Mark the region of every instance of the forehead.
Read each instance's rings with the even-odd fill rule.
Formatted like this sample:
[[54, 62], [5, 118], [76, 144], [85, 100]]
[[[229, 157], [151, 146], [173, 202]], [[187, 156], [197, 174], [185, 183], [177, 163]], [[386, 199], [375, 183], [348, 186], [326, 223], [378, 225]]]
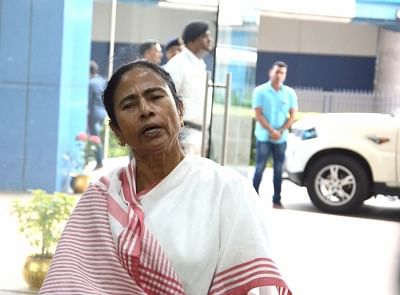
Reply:
[[167, 84], [160, 75], [153, 70], [145, 67], [137, 67], [126, 72], [122, 75], [120, 80], [116, 88], [115, 95], [116, 97], [125, 92], [130, 91], [130, 92], [135, 91], [142, 91], [150, 87], [159, 86], [164, 87], [162, 88], [167, 88]]
[[286, 67], [283, 67], [276, 65], [272, 68], [272, 72], [279, 73], [286, 73], [287, 69]]
[[160, 44], [158, 43], [157, 43], [153, 45], [151, 49], [158, 51], [161, 51], [162, 49]]
[[162, 83], [166, 83], [165, 82], [159, 73], [152, 69], [144, 66], [138, 66], [125, 72], [121, 77], [120, 83], [129, 81], [132, 82], [143, 82], [147, 80], [150, 80], [155, 82], [157, 81]]

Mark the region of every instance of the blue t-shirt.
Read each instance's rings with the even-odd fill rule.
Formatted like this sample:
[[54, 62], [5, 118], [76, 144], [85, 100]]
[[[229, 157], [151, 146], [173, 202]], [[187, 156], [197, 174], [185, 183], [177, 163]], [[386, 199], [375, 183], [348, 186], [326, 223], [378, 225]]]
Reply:
[[[260, 107], [265, 118], [272, 127], [277, 130], [281, 128], [287, 120], [291, 109], [298, 109], [297, 97], [295, 91], [291, 88], [283, 84], [281, 88], [278, 92], [271, 86], [271, 82], [269, 81], [257, 87], [253, 90], [252, 105], [253, 109]], [[281, 143], [286, 142], [287, 138], [288, 130], [284, 131], [279, 140], [275, 141], [269, 138], [269, 134], [267, 129], [263, 128], [257, 120], [255, 131], [255, 135], [258, 141], [269, 141], [275, 143]]]

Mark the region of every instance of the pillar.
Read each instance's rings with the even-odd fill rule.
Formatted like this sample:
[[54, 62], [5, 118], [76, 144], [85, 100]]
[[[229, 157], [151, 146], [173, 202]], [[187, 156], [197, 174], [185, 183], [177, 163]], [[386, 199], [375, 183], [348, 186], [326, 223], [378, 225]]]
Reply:
[[377, 111], [393, 113], [397, 112], [397, 105], [399, 105], [396, 101], [400, 100], [400, 77], [399, 73], [400, 69], [400, 32], [395, 31], [383, 28], [379, 29], [378, 48], [376, 63], [376, 70], [374, 88], [376, 94], [377, 106]]
[[0, 1], [0, 120], [0, 190], [17, 191], [40, 188], [49, 191], [66, 191], [69, 169], [64, 157], [71, 151], [75, 143], [75, 134], [86, 129], [86, 116], [92, 20], [92, 0], [26, 0], [22, 1]]

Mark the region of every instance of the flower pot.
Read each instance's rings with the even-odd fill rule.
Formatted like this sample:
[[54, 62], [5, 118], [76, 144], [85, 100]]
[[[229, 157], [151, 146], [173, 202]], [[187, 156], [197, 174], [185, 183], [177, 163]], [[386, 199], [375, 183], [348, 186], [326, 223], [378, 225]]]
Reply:
[[75, 194], [76, 193], [82, 193], [85, 191], [89, 184], [89, 175], [81, 174], [77, 174], [79, 175], [75, 175], [71, 176], [71, 187]]
[[30, 289], [34, 289], [36, 290], [40, 289], [47, 274], [51, 262], [51, 258], [44, 258], [36, 256], [28, 256], [26, 259], [23, 271], [24, 278], [28, 285]]

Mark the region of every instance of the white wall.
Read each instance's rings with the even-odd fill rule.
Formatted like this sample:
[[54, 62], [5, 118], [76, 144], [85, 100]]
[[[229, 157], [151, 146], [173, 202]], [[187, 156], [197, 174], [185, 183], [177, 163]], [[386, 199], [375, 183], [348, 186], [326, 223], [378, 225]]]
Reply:
[[[203, 20], [209, 22], [212, 35], [214, 35], [215, 31], [216, 12], [208, 11], [176, 9], [149, 5], [143, 5], [124, 3], [118, 3], [116, 17], [116, 30], [115, 41], [118, 43], [140, 43], [146, 39], [155, 39], [162, 43], [176, 36], [180, 36], [185, 25], [191, 21], [196, 20]], [[110, 25], [111, 4], [102, 2], [94, 1], [92, 41], [99, 41], [108, 42], [110, 33], [109, 31]]]
[[267, 16], [262, 16], [260, 20], [260, 25], [258, 39], [258, 50], [270, 52], [299, 53], [337, 55], [366, 56], [376, 56], [377, 48], [378, 28], [372, 25], [351, 23], [339, 23], [319, 21], [303, 20], [298, 20], [286, 18], [278, 18]]
[[[258, 38], [258, 50], [270, 52], [318, 54], [337, 55], [366, 56], [376, 56], [378, 39], [378, 28], [374, 25], [351, 23], [339, 23], [309, 20], [299, 20], [287, 18], [280, 18], [269, 16], [261, 16]], [[151, 5], [142, 5], [126, 3], [117, 3], [116, 42], [131, 43], [140, 43], [146, 39], [150, 38], [158, 40], [162, 43], [173, 37], [181, 35], [184, 25], [193, 20], [204, 20], [210, 23], [213, 36], [215, 31], [216, 12], [196, 10], [176, 9]], [[109, 38], [111, 4], [103, 1], [94, 1], [92, 40], [108, 42]]]

